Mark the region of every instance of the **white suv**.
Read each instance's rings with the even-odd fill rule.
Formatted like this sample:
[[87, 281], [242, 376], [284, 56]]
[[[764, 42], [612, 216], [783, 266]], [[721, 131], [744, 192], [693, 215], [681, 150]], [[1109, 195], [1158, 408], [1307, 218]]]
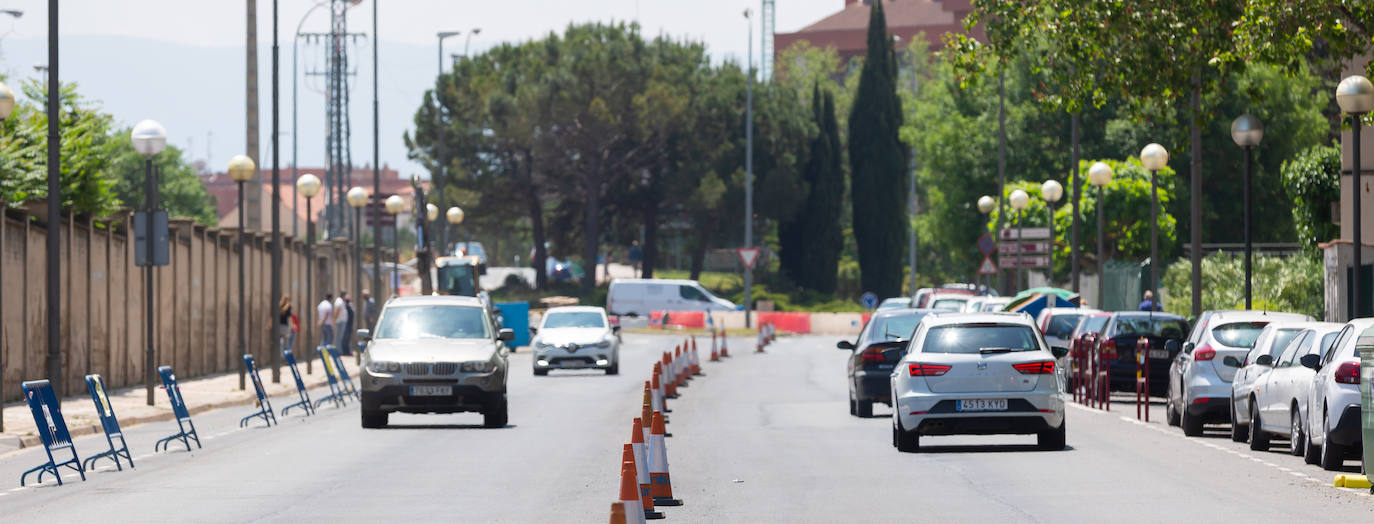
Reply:
[[[1036, 434], [1041, 449], [1058, 450], [1065, 446], [1064, 385], [1056, 371], [1057, 360], [1068, 353], [1064, 348], [1050, 348], [1030, 317], [1019, 313], [970, 313], [926, 316], [918, 326], [890, 379], [893, 400], [893, 445], [903, 452], [918, 451], [920, 435], [991, 434]], [[900, 349], [888, 350], [899, 354]]]
[[1339, 470], [1348, 456], [1359, 454], [1361, 447], [1360, 351], [1369, 351], [1374, 344], [1374, 318], [1359, 318], [1347, 323], [1329, 349], [1317, 358], [1303, 357], [1299, 364], [1316, 370], [1308, 397], [1306, 458], [1309, 463], [1319, 463], [1326, 470]]

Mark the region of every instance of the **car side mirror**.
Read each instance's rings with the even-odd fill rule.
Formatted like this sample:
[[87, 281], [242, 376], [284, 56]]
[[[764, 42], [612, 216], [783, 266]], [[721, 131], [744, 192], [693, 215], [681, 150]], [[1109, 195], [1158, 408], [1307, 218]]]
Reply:
[[1063, 358], [1068, 355], [1069, 351], [1067, 348], [1061, 347], [1052, 347], [1051, 351], [1055, 358]]
[[514, 340], [514, 331], [509, 328], [501, 328], [498, 333], [498, 340], [505, 342], [510, 342]]
[[1242, 363], [1237, 359], [1233, 356], [1225, 356], [1222, 361], [1223, 365], [1238, 368], [1243, 367]]
[[846, 340], [842, 340], [837, 343], [836, 346], [838, 349], [845, 350], [855, 350], [856, 346], [851, 342]]
[[1182, 350], [1184, 353], [1191, 354], [1195, 348], [1195, 344], [1192, 342], [1185, 342], [1182, 347]]
[[1321, 366], [1320, 361], [1322, 356], [1315, 354], [1309, 354], [1301, 357], [1300, 362], [1302, 366], [1315, 370], [1319, 370]]
[[1169, 352], [1174, 353], [1179, 350], [1179, 342], [1176, 340], [1169, 340], [1165, 342], [1164, 348]]
[[904, 354], [904, 348], [890, 348], [883, 351], [882, 354], [885, 360], [890, 361], [896, 361], [901, 359]]
[[538, 332], [538, 328], [534, 327], [529, 327], [531, 328], [528, 328], [531, 334], [537, 334]]
[[1268, 366], [1273, 366], [1273, 356], [1265, 354], [1258, 357], [1255, 362], [1257, 365]]
[[356, 338], [360, 341], [366, 342], [371, 340], [371, 334], [369, 329], [358, 329], [355, 334], [355, 338]]

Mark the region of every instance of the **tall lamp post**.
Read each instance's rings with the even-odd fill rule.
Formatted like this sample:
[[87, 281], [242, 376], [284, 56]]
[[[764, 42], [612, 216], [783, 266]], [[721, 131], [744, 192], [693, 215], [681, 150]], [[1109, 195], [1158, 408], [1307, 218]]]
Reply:
[[397, 222], [397, 215], [404, 211], [405, 205], [404, 199], [398, 195], [392, 195], [385, 200], [385, 208], [387, 212], [393, 216], [393, 242], [394, 258], [391, 284], [393, 296], [399, 296], [400, 281], [398, 271], [400, 263], [399, 240], [399, 228]]
[[1112, 169], [1108, 164], [1101, 162], [1096, 162], [1088, 169], [1088, 178], [1091, 184], [1097, 188], [1096, 214], [1097, 228], [1097, 273], [1098, 279], [1097, 286], [1098, 290], [1097, 307], [1106, 311], [1105, 298], [1105, 258], [1104, 254], [1105, 240], [1105, 215], [1104, 188], [1111, 183], [1114, 174]]
[[[977, 207], [980, 213], [984, 214], [985, 220], [985, 225], [984, 230], [987, 230], [987, 223], [990, 219], [990, 214], [996, 207], [996, 201], [990, 196], [984, 195], [979, 198], [977, 202]], [[995, 283], [992, 275], [985, 275], [985, 286], [989, 288], [993, 287]], [[913, 299], [916, 294], [913, 291]]]
[[1011, 192], [1009, 199], [1009, 203], [1017, 212], [1016, 222], [1017, 226], [1017, 265], [1018, 271], [1014, 288], [1017, 286], [1022, 286], [1025, 275], [1025, 266], [1022, 254], [1023, 249], [1023, 225], [1022, 212], [1029, 206], [1029, 195], [1023, 190], [1018, 189]]
[[1049, 266], [1046, 273], [1048, 285], [1053, 286], [1053, 267], [1054, 259], [1053, 252], [1055, 248], [1055, 243], [1054, 204], [1062, 198], [1064, 193], [1064, 188], [1060, 183], [1054, 180], [1048, 180], [1042, 184], [1041, 189], [1042, 198], [1046, 201], [1048, 213], [1049, 241]]
[[[238, 192], [238, 257], [239, 261], [238, 274], [238, 325], [239, 351], [241, 355], [248, 355], [246, 312], [247, 308], [246, 297], [246, 208], [244, 204], [244, 183], [252, 180], [256, 170], [256, 166], [253, 160], [245, 155], [235, 155], [228, 163], [228, 172], [232, 180], [236, 181]], [[245, 374], [243, 366], [239, 366], [239, 390], [245, 389]]]
[[[366, 206], [369, 200], [369, 196], [366, 190], [356, 185], [347, 192], [346, 199], [349, 205], [354, 208], [354, 229], [359, 235], [354, 241], [353, 252], [354, 263], [353, 265], [354, 281], [353, 285], [355, 290], [361, 290], [363, 266], [361, 258], [361, 214], [362, 208]], [[355, 309], [354, 327], [362, 325], [357, 318], [357, 313], [363, 309], [361, 306]], [[356, 363], [360, 363], [361, 351], [357, 351], [355, 355]]]
[[[2, 82], [0, 82], [0, 120], [7, 120], [16, 104], [16, 100], [11, 89]], [[3, 382], [3, 366], [4, 358], [3, 351], [0, 351], [0, 392], [4, 391]], [[3, 412], [0, 410], [0, 432], [4, 432]], [[148, 390], [150, 402], [152, 391], [151, 386]], [[18, 14], [12, 15], [16, 17], [22, 16], [22, 11], [18, 11]], [[0, 304], [0, 311], [4, 307]], [[0, 318], [4, 318], [1, 314]]]
[[1362, 285], [1361, 278], [1363, 238], [1362, 231], [1362, 215], [1361, 192], [1363, 172], [1361, 160], [1361, 118], [1374, 109], [1374, 87], [1368, 79], [1359, 75], [1352, 75], [1342, 80], [1337, 87], [1336, 94], [1337, 102], [1343, 112], [1351, 115], [1352, 189], [1352, 208], [1353, 268], [1351, 280], [1351, 295], [1353, 306], [1352, 318], [1361, 318], [1365, 313], [1361, 307]]
[[[433, 182], [436, 195], [436, 201], [439, 205], [443, 205], [446, 161], [445, 163], [443, 151], [444, 141], [443, 98], [442, 94], [443, 88], [443, 45], [445, 39], [460, 35], [461, 31], [441, 31], [436, 34], [438, 42], [438, 74], [436, 78], [435, 105], [435, 124], [436, 128], [435, 157], [436, 170]], [[446, 245], [448, 236], [445, 230], [440, 245]]]
[[[745, 215], [744, 245], [746, 249], [753, 247], [753, 204], [752, 200], [753, 190], [752, 186], [753, 178], [753, 98], [752, 94], [754, 79], [752, 56], [752, 23], [751, 10], [746, 8], [743, 14], [747, 21], [748, 31], [748, 59], [746, 98], [746, 140]], [[751, 327], [751, 319], [753, 306], [752, 299], [752, 272], [751, 268], [744, 268], [745, 328]]]
[[1245, 284], [1245, 309], [1250, 310], [1252, 306], [1252, 203], [1251, 193], [1252, 177], [1252, 150], [1261, 142], [1264, 130], [1263, 125], [1258, 118], [1248, 114], [1244, 114], [1234, 120], [1231, 127], [1231, 134], [1234, 142], [1244, 149], [1245, 156], [1244, 163], [1243, 206], [1243, 229], [1245, 258], [1244, 262]]
[[1169, 154], [1164, 147], [1156, 143], [1150, 143], [1141, 150], [1140, 158], [1143, 165], [1151, 174], [1151, 199], [1150, 236], [1150, 278], [1149, 289], [1155, 293], [1155, 301], [1157, 305], [1160, 300], [1158, 273], [1158, 217], [1157, 172], [1165, 168], [1169, 159]]
[[[145, 185], [144, 206], [146, 215], [144, 236], [145, 240], [145, 265], [144, 269], [145, 291], [144, 303], [145, 309], [145, 383], [146, 403], [150, 406], [154, 405], [154, 387], [156, 372], [154, 337], [154, 252], [153, 217], [158, 205], [158, 185], [154, 176], [152, 158], [165, 148], [166, 140], [166, 132], [162, 125], [152, 120], [144, 120], [137, 123], [131, 133], [131, 141], [136, 151], [145, 156]], [[14, 103], [13, 94], [5, 87], [7, 101], [4, 105], [8, 106], [4, 111], [6, 118]]]
[[320, 179], [312, 174], [307, 174], [298, 178], [295, 184], [296, 192], [306, 199], [307, 222], [306, 235], [306, 298], [302, 301], [307, 317], [306, 340], [307, 356], [307, 374], [313, 374], [314, 346], [310, 343], [314, 340], [310, 335], [314, 327], [313, 286], [313, 268], [315, 264], [315, 260], [313, 256], [314, 228], [312, 204], [313, 198], [320, 192], [322, 185]]

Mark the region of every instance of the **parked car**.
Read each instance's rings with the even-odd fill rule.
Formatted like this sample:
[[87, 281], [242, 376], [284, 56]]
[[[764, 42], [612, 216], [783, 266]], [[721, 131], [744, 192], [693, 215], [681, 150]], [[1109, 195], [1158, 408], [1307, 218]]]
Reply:
[[[1111, 317], [1111, 313], [1103, 312], [1094, 312], [1083, 315], [1070, 335], [1068, 349], [1073, 350], [1076, 345], [1080, 346], [1087, 345], [1089, 337], [1099, 335]], [[1070, 365], [1065, 371], [1070, 378], [1070, 386], [1076, 388], [1080, 386], [1072, 379], [1077, 375], [1076, 361], [1069, 359]]]
[[963, 311], [967, 303], [975, 297], [974, 295], [962, 293], [950, 293], [942, 291], [931, 295], [927, 301], [928, 304], [926, 308], [939, 311], [959, 312]]
[[1219, 364], [1226, 357], [1242, 358], [1252, 349], [1262, 329], [1271, 322], [1288, 321], [1313, 321], [1311, 317], [1299, 314], [1261, 311], [1216, 311], [1205, 315], [1206, 327], [1196, 330], [1175, 356], [1169, 366], [1166, 411], [1166, 420], [1171, 425], [1181, 426], [1186, 436], [1201, 436], [1204, 424], [1230, 421], [1231, 385], [1238, 368]]
[[1119, 390], [1134, 391], [1136, 387], [1137, 353], [1139, 340], [1143, 338], [1148, 341], [1148, 353], [1146, 361], [1149, 367], [1151, 395], [1163, 395], [1167, 388], [1167, 378], [1171, 360], [1179, 351], [1179, 346], [1188, 330], [1188, 323], [1183, 317], [1167, 313], [1130, 311], [1111, 313], [1107, 323], [1100, 333], [1100, 346], [1102, 351], [1117, 355], [1109, 364], [1109, 375], [1111, 388]]
[[1089, 308], [1075, 308], [1053, 307], [1042, 309], [1037, 317], [1036, 322], [1043, 334], [1047, 343], [1054, 347], [1069, 347], [1074, 329], [1078, 326], [1079, 322], [1084, 316], [1101, 311]]
[[432, 296], [395, 297], [382, 308], [374, 333], [364, 329], [357, 332], [357, 337], [367, 343], [360, 372], [361, 424], [364, 428], [386, 427], [390, 412], [419, 413], [479, 412], [484, 416], [484, 427], [497, 428], [507, 425], [508, 412], [506, 395], [508, 355], [504, 342], [514, 339], [512, 330], [497, 328], [487, 308], [475, 297]]
[[647, 316], [653, 311], [732, 311], [738, 308], [727, 300], [717, 297], [694, 280], [644, 279], [616, 279], [610, 283], [607, 298], [607, 309], [612, 315]]
[[907, 308], [911, 307], [912, 298], [908, 297], [894, 297], [886, 299], [879, 303], [876, 309], [881, 310], [899, 308]]
[[1239, 368], [1232, 382], [1230, 415], [1232, 440], [1236, 442], [1245, 442], [1249, 437], [1249, 426], [1251, 418], [1250, 398], [1254, 394], [1257, 381], [1263, 375], [1273, 369], [1273, 364], [1292, 340], [1302, 333], [1308, 323], [1302, 322], [1275, 322], [1267, 325], [1262, 329], [1253, 347], [1243, 358], [1225, 357], [1222, 361], [1223, 365]]
[[897, 359], [884, 356], [884, 350], [905, 345], [921, 320], [933, 311], [926, 309], [883, 309], [872, 315], [859, 334], [855, 342], [842, 341], [837, 344], [838, 349], [853, 351], [847, 363], [850, 414], [865, 418], [871, 417], [874, 401], [891, 406], [889, 377]]
[[[1066, 432], [1064, 386], [1056, 372], [1056, 360], [1068, 352], [1065, 348], [1049, 348], [1030, 317], [1012, 312], [927, 316], [918, 326], [890, 380], [894, 405], [892, 420], [893, 445], [901, 452], [919, 451], [921, 435], [990, 434], [1035, 434], [1040, 448], [1048, 450], [1064, 448]], [[889, 349], [888, 355], [902, 354], [903, 349]]]
[[983, 299], [981, 306], [977, 311], [982, 312], [1001, 312], [1005, 306], [1011, 302], [1012, 297], [1003, 297], [991, 296]]
[[1270, 437], [1277, 436], [1289, 439], [1289, 452], [1294, 455], [1304, 455], [1306, 442], [1304, 420], [1308, 407], [1307, 401], [1316, 370], [1301, 365], [1301, 358], [1310, 354], [1320, 358], [1322, 348], [1332, 343], [1343, 324], [1320, 322], [1309, 323], [1298, 336], [1288, 343], [1278, 357], [1259, 355], [1256, 363], [1268, 362], [1273, 370], [1261, 375], [1255, 382], [1252, 394], [1248, 398], [1249, 447], [1255, 451], [1268, 450]]
[[1360, 364], [1360, 351], [1374, 350], [1374, 318], [1361, 318], [1350, 321], [1342, 328], [1326, 353], [1315, 358], [1310, 355], [1299, 358], [1300, 364], [1316, 371], [1309, 388], [1306, 429], [1307, 445], [1304, 458], [1310, 463], [1319, 463], [1325, 470], [1339, 470], [1343, 465], [1345, 459], [1361, 455], [1362, 443], [1361, 433]]
[[534, 376], [545, 376], [553, 369], [602, 369], [608, 375], [617, 375], [619, 368], [619, 326], [612, 324], [604, 308], [589, 306], [552, 307], [543, 316], [539, 327], [530, 330], [535, 336], [531, 344], [533, 350], [532, 363]]

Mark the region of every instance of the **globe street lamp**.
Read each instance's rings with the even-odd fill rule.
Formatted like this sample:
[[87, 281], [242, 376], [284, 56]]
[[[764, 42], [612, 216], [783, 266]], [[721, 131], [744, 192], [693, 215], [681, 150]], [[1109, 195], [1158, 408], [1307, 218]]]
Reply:
[[1047, 271], [1047, 282], [1053, 287], [1053, 254], [1055, 237], [1054, 210], [1054, 204], [1063, 197], [1064, 189], [1060, 183], [1054, 180], [1048, 180], [1042, 184], [1041, 189], [1042, 198], [1046, 201], [1048, 210], [1049, 244], [1049, 249], [1048, 253], [1049, 265]]
[[296, 193], [306, 198], [307, 223], [305, 249], [306, 247], [306, 300], [302, 301], [306, 314], [308, 327], [305, 331], [307, 374], [313, 374], [314, 348], [311, 335], [314, 326], [313, 315], [315, 311], [313, 305], [313, 269], [315, 262], [313, 255], [314, 229], [313, 214], [311, 207], [313, 199], [319, 192], [322, 186], [320, 179], [312, 174], [307, 174], [298, 178], [295, 184]]
[[[456, 206], [454, 206], [449, 208], [445, 213], [445, 218], [449, 224], [455, 226], [459, 225], [463, 222], [465, 215], [462, 209]], [[465, 243], [465, 251], [470, 248], [470, 237]]]
[[1362, 293], [1361, 286], [1362, 250], [1363, 246], [1362, 225], [1361, 183], [1363, 172], [1361, 161], [1361, 117], [1374, 109], [1374, 84], [1361, 75], [1353, 75], [1342, 80], [1337, 87], [1336, 94], [1337, 102], [1343, 112], [1351, 115], [1352, 125], [1351, 131], [1352, 173], [1352, 206], [1353, 266], [1351, 285], [1351, 295], [1354, 306], [1352, 318], [1358, 318], [1364, 315], [1361, 299]]
[[1023, 235], [1022, 212], [1029, 206], [1029, 195], [1023, 190], [1018, 189], [1011, 192], [1009, 199], [1011, 205], [1017, 212], [1016, 222], [1017, 224], [1017, 263], [1018, 271], [1019, 271], [1016, 285], [1021, 286], [1025, 275], [1024, 261], [1022, 257], [1023, 245]]
[[[361, 187], [355, 186], [346, 193], [347, 203], [354, 208], [354, 230], [357, 234], [353, 248], [354, 268], [354, 289], [362, 290], [362, 274], [363, 268], [361, 258], [362, 251], [361, 246], [361, 209], [367, 205], [369, 198], [367, 191]], [[361, 351], [355, 352], [357, 363], [361, 358]], [[354, 327], [362, 324], [355, 317]], [[355, 309], [355, 314], [363, 309], [361, 303], [359, 308]]]
[[[990, 214], [996, 207], [996, 201], [990, 196], [984, 195], [979, 198], [977, 202], [977, 208], [985, 217], [985, 225], [984, 229], [986, 230], [990, 219]], [[987, 275], [986, 280], [987, 281], [986, 286], [991, 288], [994, 283], [993, 281], [993, 275]]]
[[395, 259], [392, 274], [392, 284], [393, 296], [399, 296], [399, 279], [398, 270], [400, 258], [399, 247], [398, 223], [395, 217], [405, 210], [405, 203], [403, 198], [398, 195], [392, 195], [385, 200], [385, 207], [387, 212], [393, 216], [393, 246]]
[[1253, 148], [1259, 145], [1263, 136], [1263, 126], [1259, 119], [1249, 114], [1244, 114], [1234, 120], [1231, 127], [1231, 134], [1234, 142], [1244, 149], [1245, 157], [1244, 163], [1243, 206], [1243, 229], [1245, 257], [1244, 262], [1245, 284], [1245, 309], [1250, 311], [1252, 302], [1252, 243], [1251, 212], [1252, 152]]
[[1108, 164], [1101, 162], [1096, 162], [1088, 169], [1088, 177], [1091, 184], [1097, 188], [1096, 218], [1097, 222], [1097, 241], [1098, 287], [1097, 307], [1105, 309], [1105, 290], [1104, 281], [1105, 265], [1104, 250], [1105, 242], [1104, 237], [1105, 225], [1104, 214], [1105, 210], [1104, 203], [1104, 188], [1111, 183], [1113, 176], [1113, 170]]
[[[244, 183], [252, 180], [256, 170], [256, 165], [250, 157], [243, 155], [235, 155], [228, 163], [228, 172], [232, 180], [236, 181], [238, 192], [238, 254], [239, 262], [238, 281], [239, 285], [238, 302], [239, 307], [238, 324], [239, 350], [242, 355], [248, 355], [247, 342], [246, 317], [246, 231], [245, 221], [247, 209], [244, 205]], [[245, 386], [244, 368], [240, 365], [239, 374], [239, 389], [243, 390]]]
[[[153, 173], [152, 158], [166, 147], [166, 132], [162, 125], [152, 120], [144, 120], [137, 123], [131, 133], [131, 142], [136, 151], [145, 157], [144, 221], [145, 257], [144, 275], [145, 285], [145, 385], [146, 403], [150, 406], [154, 405], [154, 387], [156, 372], [154, 337], [154, 250], [153, 217], [158, 205], [158, 186]], [[0, 98], [0, 111], [6, 119], [15, 105], [13, 93], [6, 86]]]
[[1151, 143], [1143, 148], [1140, 155], [1141, 162], [1145, 168], [1151, 172], [1151, 210], [1150, 229], [1151, 233], [1150, 250], [1150, 282], [1149, 289], [1154, 290], [1156, 305], [1159, 301], [1158, 258], [1157, 217], [1158, 213], [1157, 172], [1166, 167], [1169, 157], [1167, 150], [1162, 146], [1156, 143]]

